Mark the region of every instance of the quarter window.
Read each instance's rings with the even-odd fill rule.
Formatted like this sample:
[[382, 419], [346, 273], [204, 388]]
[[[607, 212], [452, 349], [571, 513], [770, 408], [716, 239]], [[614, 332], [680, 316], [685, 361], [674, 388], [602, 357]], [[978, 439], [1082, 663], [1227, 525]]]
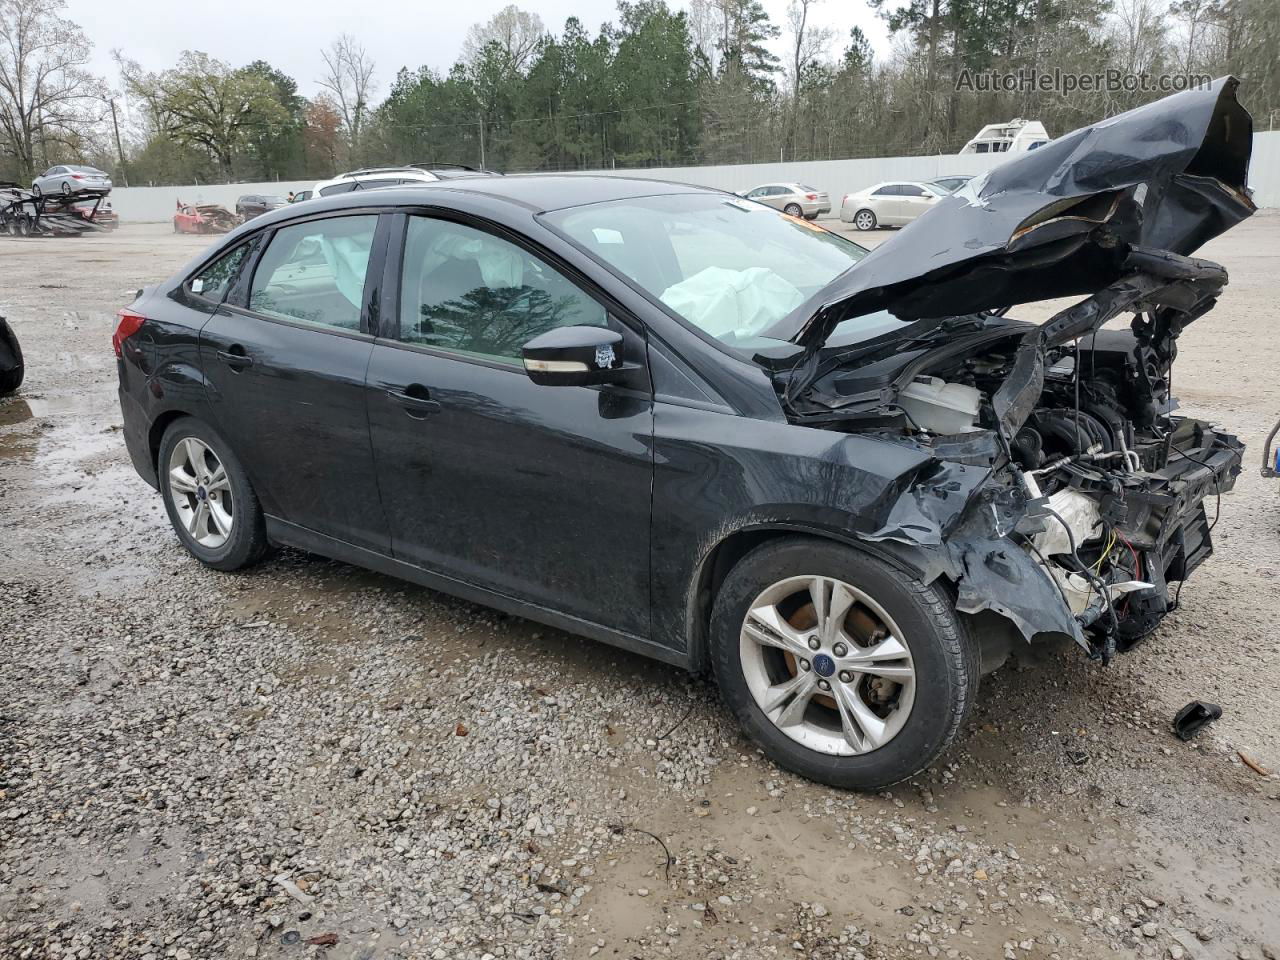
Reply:
[[523, 343], [554, 328], [577, 325], [607, 326], [607, 314], [603, 306], [555, 269], [514, 244], [463, 224], [414, 216], [409, 218], [403, 266], [400, 302], [399, 338], [406, 342], [427, 345], [486, 359], [519, 363]]
[[265, 250], [255, 271], [250, 292], [249, 309], [265, 314], [350, 331], [359, 330], [365, 277], [377, 222], [377, 216], [350, 216], [311, 221], [278, 229]]

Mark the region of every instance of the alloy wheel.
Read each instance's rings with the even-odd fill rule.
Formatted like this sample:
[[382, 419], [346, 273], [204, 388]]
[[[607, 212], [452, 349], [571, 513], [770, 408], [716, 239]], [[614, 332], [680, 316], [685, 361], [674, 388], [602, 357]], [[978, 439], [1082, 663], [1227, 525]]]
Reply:
[[859, 212], [855, 217], [855, 226], [860, 230], [870, 230], [874, 228], [875, 224], [875, 218], [870, 212], [865, 210]]
[[881, 605], [860, 589], [833, 577], [792, 577], [767, 587], [752, 603], [742, 624], [739, 649], [744, 677], [757, 706], [780, 731], [799, 744], [822, 753], [844, 756], [863, 755], [884, 746], [902, 730], [913, 708], [917, 677], [910, 653], [898, 628]]
[[225, 467], [211, 448], [197, 437], [186, 437], [176, 444], [170, 456], [168, 479], [169, 495], [179, 521], [190, 536], [203, 547], [217, 549], [226, 544], [234, 526], [235, 510], [230, 483]]

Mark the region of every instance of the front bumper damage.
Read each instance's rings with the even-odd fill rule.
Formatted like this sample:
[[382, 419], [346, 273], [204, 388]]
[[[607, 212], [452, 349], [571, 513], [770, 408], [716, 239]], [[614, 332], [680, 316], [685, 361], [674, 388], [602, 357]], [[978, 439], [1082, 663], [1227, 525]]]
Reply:
[[[891, 506], [885, 525], [864, 537], [914, 567], [927, 583], [943, 577], [955, 587], [958, 610], [969, 615], [990, 611], [1007, 619], [1027, 641], [1046, 635], [1069, 635], [1092, 656], [1105, 658], [1128, 649], [1150, 632], [1171, 608], [1170, 582], [1184, 580], [1213, 553], [1205, 499], [1231, 491], [1240, 470], [1244, 448], [1238, 439], [1198, 420], [1180, 419], [1170, 440], [1185, 444], [1164, 468], [1145, 473], [1141, 489], [1108, 491], [1094, 498], [1069, 485], [1049, 496], [1033, 496], [1012, 467], [985, 469], [940, 460], [927, 475], [919, 475]], [[1136, 554], [1137, 577], [1098, 578], [1095, 583], [1049, 559], [1067, 552], [1071, 540], [1079, 550], [1104, 537], [1103, 517]]]
[[[1000, 615], [1028, 640], [1046, 633], [1068, 636], [1104, 660], [1150, 633], [1172, 606], [1169, 583], [1183, 581], [1213, 552], [1205, 501], [1233, 488], [1244, 450], [1238, 439], [1204, 422], [1174, 415], [1171, 374], [1181, 330], [1213, 309], [1228, 279], [1222, 266], [1190, 255], [1255, 211], [1246, 183], [1252, 143], [1252, 120], [1236, 98], [1238, 81], [1224, 77], [1207, 87], [1166, 98], [1070, 133], [976, 178], [820, 291], [796, 312], [804, 319], [791, 352], [761, 353], [791, 422], [881, 438], [932, 458], [888, 486], [860, 536], [919, 571], [926, 581], [949, 580], [962, 613]], [[879, 310], [903, 322], [901, 329], [843, 346], [830, 345], [835, 329]], [[1067, 296], [1084, 298], [1037, 327], [1008, 319], [1006, 313], [1018, 305]], [[1105, 327], [1126, 313], [1134, 317], [1127, 331]]]

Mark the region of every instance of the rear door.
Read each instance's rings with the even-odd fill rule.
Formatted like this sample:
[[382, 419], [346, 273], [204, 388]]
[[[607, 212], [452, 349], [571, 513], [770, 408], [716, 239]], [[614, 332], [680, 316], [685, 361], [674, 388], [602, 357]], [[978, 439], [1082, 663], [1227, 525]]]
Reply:
[[243, 462], [269, 515], [357, 546], [388, 552], [390, 534], [377, 496], [364, 396], [366, 373], [373, 344], [368, 318], [373, 283], [368, 283], [379, 218], [376, 214], [357, 213], [304, 220], [273, 229], [260, 245], [252, 271], [201, 330], [200, 354], [218, 427]]
[[[384, 282], [382, 337], [376, 342], [369, 371], [368, 412], [382, 500], [393, 523], [393, 548], [398, 559], [495, 592], [638, 637], [648, 636], [652, 413], [643, 335], [617, 318], [583, 282], [524, 246], [477, 225], [414, 215], [392, 234], [387, 263], [392, 272], [403, 263], [397, 282]], [[520, 357], [522, 344], [549, 329], [571, 325], [605, 325], [623, 332], [625, 358], [640, 365], [633, 388], [538, 386], [526, 376]]]

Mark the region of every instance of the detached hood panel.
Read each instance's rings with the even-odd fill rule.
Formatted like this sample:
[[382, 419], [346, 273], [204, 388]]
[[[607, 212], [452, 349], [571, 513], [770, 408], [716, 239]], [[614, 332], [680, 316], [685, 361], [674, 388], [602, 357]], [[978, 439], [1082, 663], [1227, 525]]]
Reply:
[[1204, 89], [1184, 92], [1075, 131], [1005, 163], [945, 199], [820, 292], [816, 312], [795, 339], [811, 350], [821, 346], [839, 322], [885, 308], [904, 320], [960, 315], [1058, 297], [1092, 294], [1125, 276], [1128, 253], [1135, 247], [1187, 255], [1255, 212], [1245, 186], [1252, 144], [1252, 118], [1236, 100], [1237, 80], [1226, 76]]

